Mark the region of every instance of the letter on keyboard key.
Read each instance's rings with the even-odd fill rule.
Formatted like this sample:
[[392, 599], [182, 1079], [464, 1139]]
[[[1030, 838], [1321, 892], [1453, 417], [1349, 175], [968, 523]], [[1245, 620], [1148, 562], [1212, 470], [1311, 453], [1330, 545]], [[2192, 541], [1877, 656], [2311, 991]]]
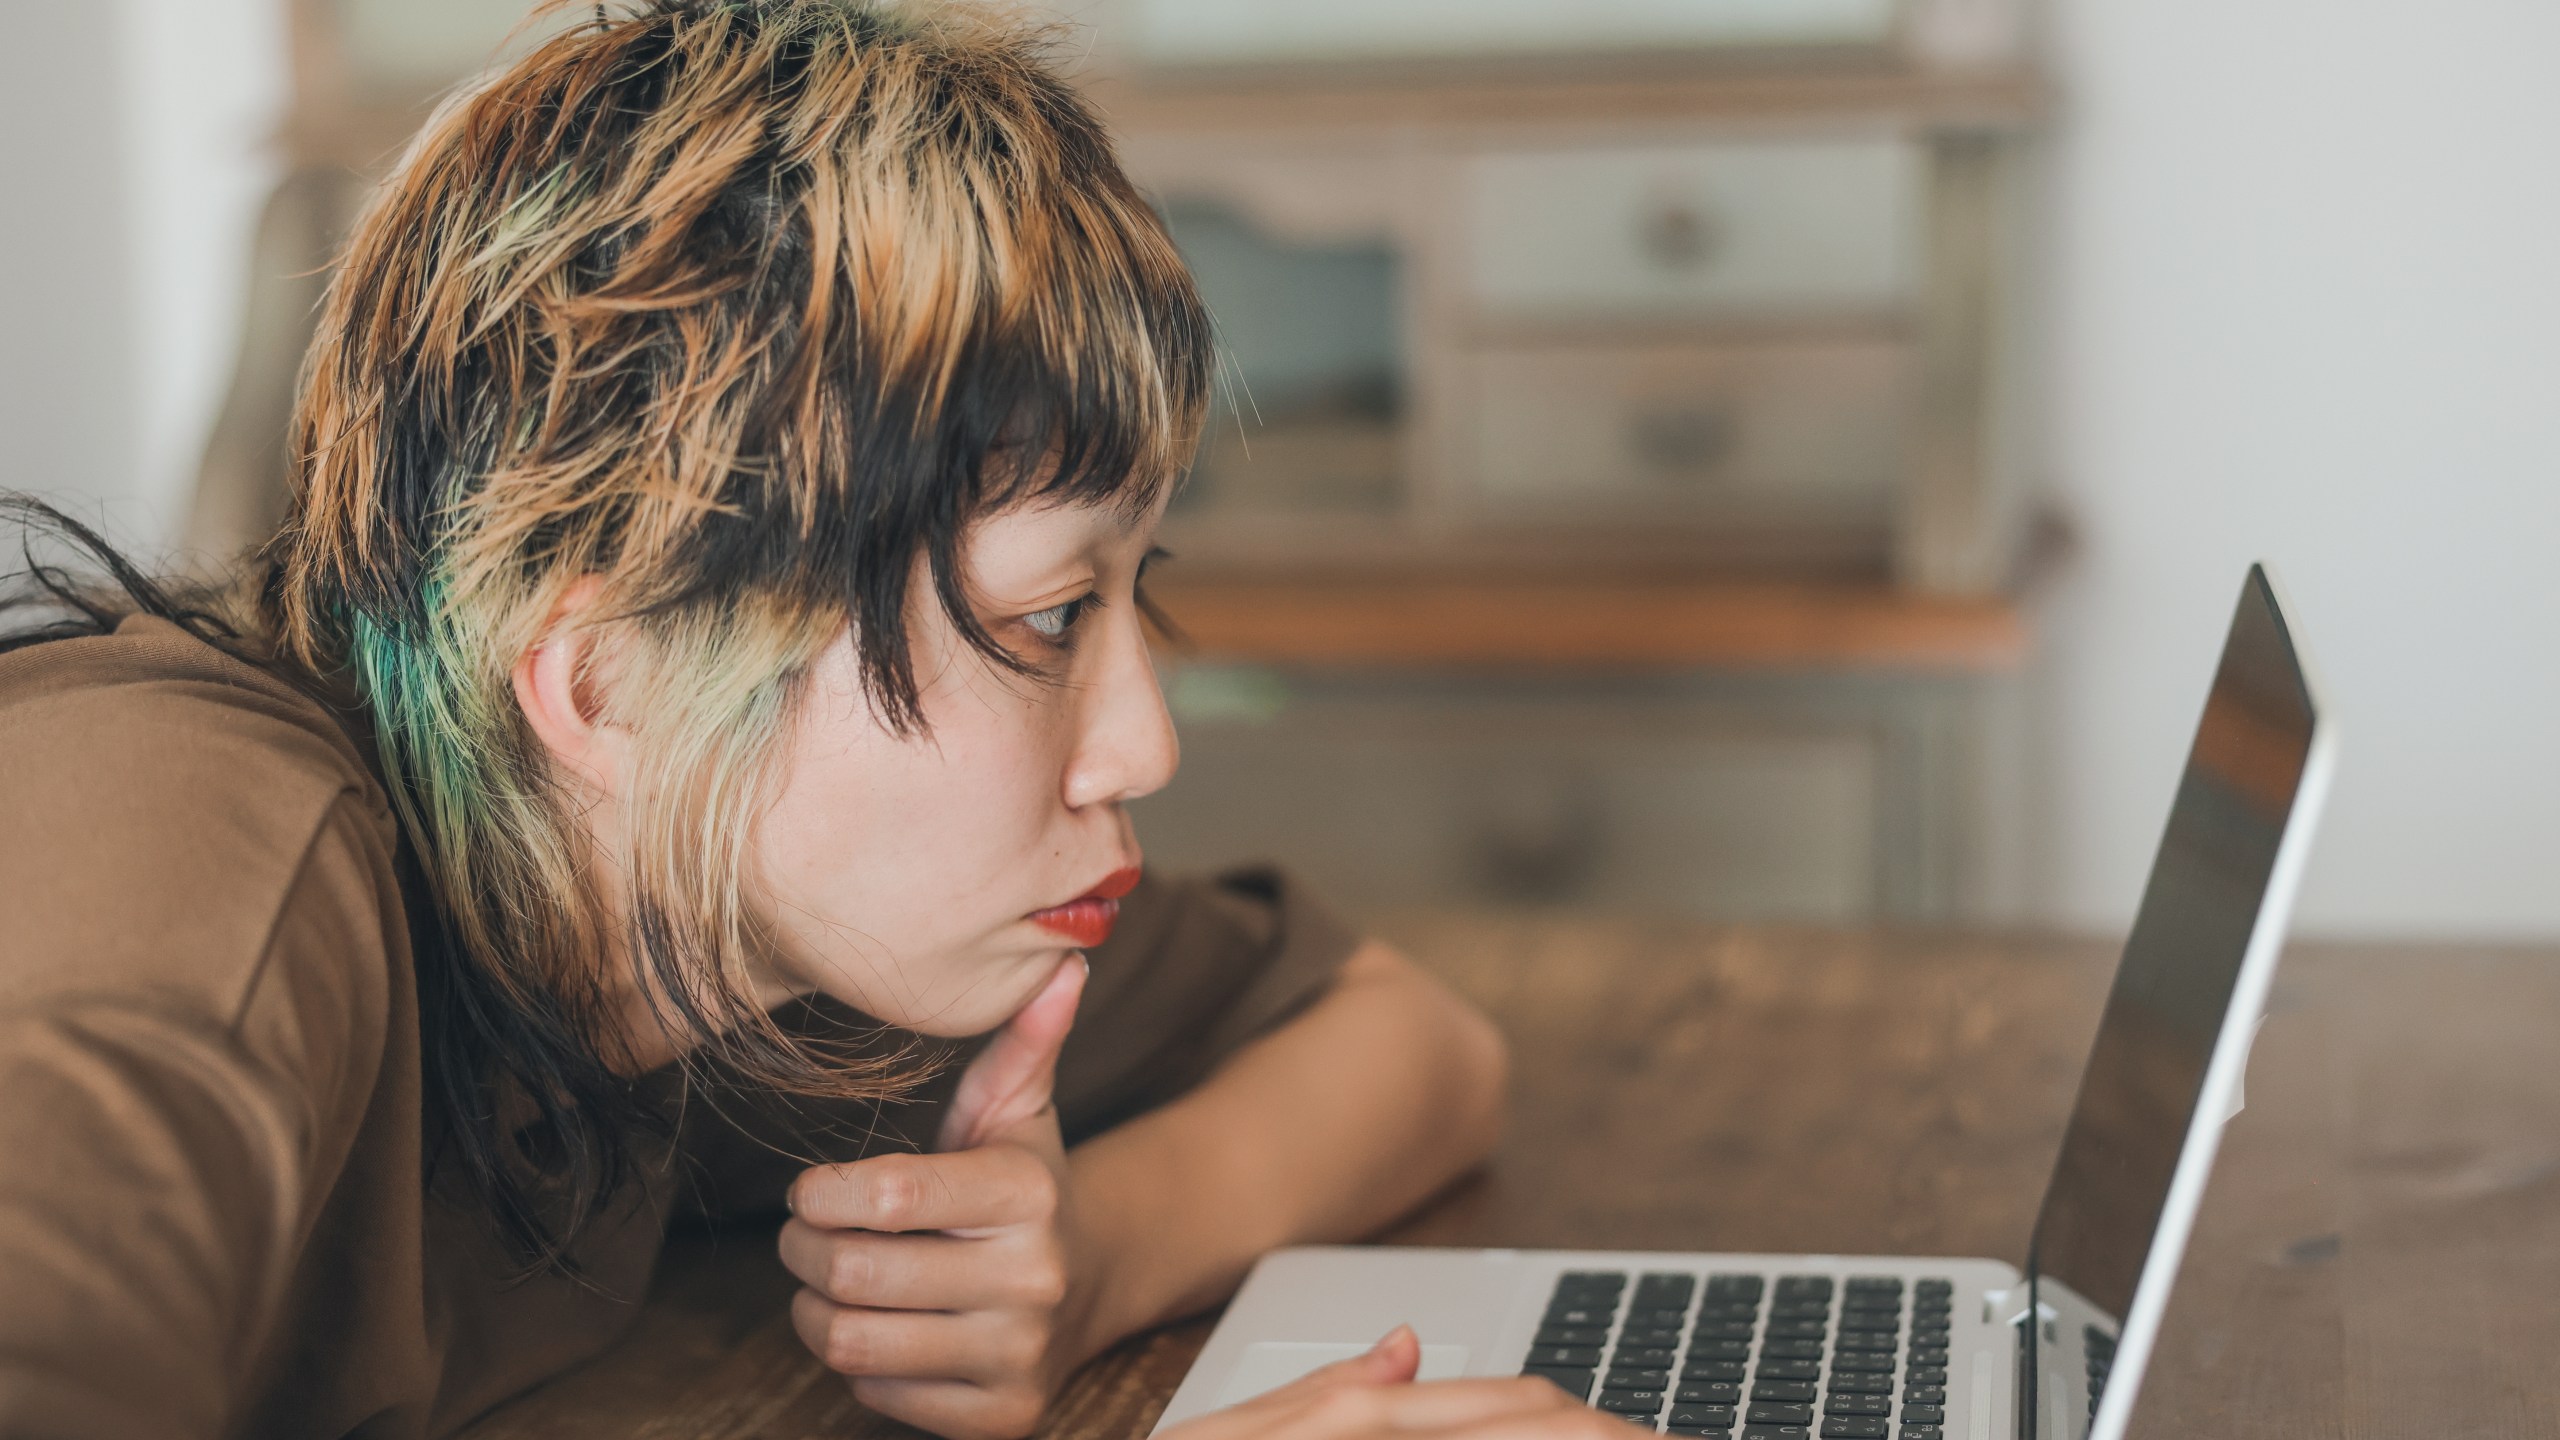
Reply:
[[1877, 1440], [1890, 1434], [1887, 1422], [1881, 1418], [1861, 1417], [1828, 1417], [1823, 1421], [1821, 1433], [1825, 1440]]
[[1780, 1424], [1809, 1425], [1812, 1420], [1812, 1406], [1808, 1404], [1794, 1404], [1771, 1402], [1754, 1402], [1748, 1406], [1745, 1417], [1750, 1424]]

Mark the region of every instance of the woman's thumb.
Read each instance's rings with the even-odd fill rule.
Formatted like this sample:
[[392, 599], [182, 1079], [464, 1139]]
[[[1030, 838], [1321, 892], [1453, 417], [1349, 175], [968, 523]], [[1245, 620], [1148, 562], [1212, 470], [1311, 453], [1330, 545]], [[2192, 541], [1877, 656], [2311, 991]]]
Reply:
[[1073, 1024], [1089, 968], [1081, 954], [1073, 954], [1054, 972], [1047, 984], [1006, 1023], [965, 1071], [939, 1129], [936, 1150], [949, 1151], [975, 1148], [1047, 1110], [1053, 1099], [1056, 1061]]

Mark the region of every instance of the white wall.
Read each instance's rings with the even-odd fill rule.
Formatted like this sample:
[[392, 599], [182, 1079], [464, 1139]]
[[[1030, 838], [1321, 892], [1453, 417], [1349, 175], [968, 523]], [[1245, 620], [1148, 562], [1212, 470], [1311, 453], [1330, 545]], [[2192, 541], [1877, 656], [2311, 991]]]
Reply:
[[2056, 477], [2087, 548], [2048, 608], [2042, 721], [2049, 740], [2045, 909], [2063, 922], [2114, 929], [2129, 917], [2230, 601], [2249, 558], [2269, 557], [2289, 586], [2345, 730], [2340, 779], [2304, 898], [2303, 928], [2314, 933], [2560, 936], [2560, 7], [2547, 0], [2445, 0], [2414, 6], [2308, 0], [2058, 0], [2056, 57], [2064, 113], [2053, 154], [2050, 273]]
[[40, 491], [146, 552], [172, 539], [184, 517], [188, 488], [232, 364], [248, 241], [274, 166], [266, 144], [286, 95], [282, 0], [117, 0], [113, 4], [6, 0], [0, 26], [0, 196], [0, 456], [0, 487]]
[[0, 96], [0, 488], [34, 490], [95, 505], [127, 501], [135, 470], [132, 382], [136, 336], [129, 288], [130, 220], [121, 162], [125, 119], [115, 99], [116, 14], [109, 6], [9, 0], [0, 12]]

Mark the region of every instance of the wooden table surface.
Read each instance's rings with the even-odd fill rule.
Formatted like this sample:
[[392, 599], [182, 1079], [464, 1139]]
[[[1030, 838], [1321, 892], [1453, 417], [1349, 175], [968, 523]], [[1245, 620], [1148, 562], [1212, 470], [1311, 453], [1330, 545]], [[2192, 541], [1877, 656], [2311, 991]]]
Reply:
[[[2020, 1261], [2113, 962], [2113, 948], [2070, 940], [1830, 932], [1469, 915], [1399, 918], [1382, 932], [1481, 1002], [1511, 1033], [1515, 1055], [1514, 1124], [1498, 1159], [1383, 1239], [1428, 1244], [1984, 1255]], [[2286, 956], [2247, 1082], [2248, 1108], [2230, 1127], [2134, 1425], [2137, 1436], [2560, 1436], [2560, 952], [2442, 947], [2297, 948]], [[790, 1286], [760, 1234], [677, 1241], [639, 1324], [615, 1351], [488, 1416], [470, 1436], [770, 1440], [918, 1434], [867, 1414], [798, 1345], [783, 1314]], [[1207, 1333], [1205, 1320], [1135, 1339], [1095, 1363], [1064, 1395], [1044, 1434], [1075, 1440], [1133, 1440], [1149, 1427]]]

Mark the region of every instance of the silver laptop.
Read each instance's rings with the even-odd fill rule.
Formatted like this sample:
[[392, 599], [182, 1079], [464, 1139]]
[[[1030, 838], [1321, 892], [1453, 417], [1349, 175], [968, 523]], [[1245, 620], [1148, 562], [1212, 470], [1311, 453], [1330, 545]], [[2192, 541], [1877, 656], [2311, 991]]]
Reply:
[[1411, 1322], [1423, 1342], [1422, 1378], [1535, 1373], [1636, 1424], [1672, 1434], [1742, 1440], [2114, 1440], [2124, 1434], [2225, 1120], [2238, 1109], [2246, 1064], [2330, 770], [2334, 743], [2270, 577], [2254, 566], [2244, 585], [2143, 900], [2124, 951], [2022, 1271], [1997, 1259], [1871, 1256], [1315, 1247], [1276, 1251], [1255, 1268], [1166, 1410], [1159, 1428], [1241, 1401], [1365, 1348], [1398, 1322]]

